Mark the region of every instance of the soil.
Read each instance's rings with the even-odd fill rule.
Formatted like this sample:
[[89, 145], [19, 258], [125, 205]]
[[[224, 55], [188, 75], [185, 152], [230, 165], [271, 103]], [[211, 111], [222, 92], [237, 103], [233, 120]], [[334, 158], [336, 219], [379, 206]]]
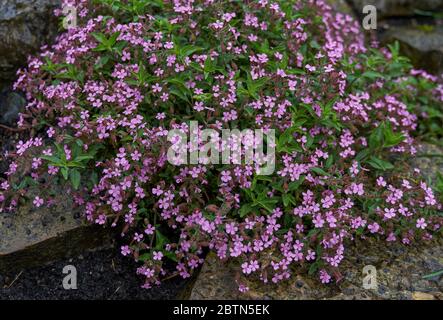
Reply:
[[[0, 300], [68, 300], [72, 299], [81, 300], [161, 300], [182, 298], [182, 294], [193, 280], [184, 280], [179, 277], [163, 282], [161, 286], [150, 289], [142, 289], [143, 279], [135, 273], [137, 264], [128, 258], [121, 256], [117, 249], [107, 249], [105, 250], [86, 253], [75, 258], [61, 260], [49, 265], [27, 270], [17, 271], [7, 274], [0, 274]], [[67, 265], [72, 265], [76, 267], [78, 280], [76, 290], [64, 290], [62, 283], [65, 275], [62, 270]]]

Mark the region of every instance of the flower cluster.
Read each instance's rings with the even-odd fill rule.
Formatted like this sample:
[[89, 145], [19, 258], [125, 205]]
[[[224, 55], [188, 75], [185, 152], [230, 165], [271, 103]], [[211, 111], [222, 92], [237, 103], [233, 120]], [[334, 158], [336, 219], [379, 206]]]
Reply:
[[[426, 131], [442, 117], [429, 120], [429, 110], [443, 101], [443, 80], [411, 68], [396, 46], [379, 49], [366, 46], [357, 22], [351, 17], [334, 11], [322, 0], [281, 1], [275, 0], [234, 1], [197, 0], [149, 1], [65, 0], [66, 4], [77, 5], [80, 25], [60, 35], [55, 45], [30, 60], [28, 68], [20, 72], [15, 88], [25, 92], [29, 102], [19, 121], [19, 126], [33, 133], [27, 141], [20, 141], [11, 157], [9, 170], [0, 181], [0, 211], [13, 211], [25, 194], [30, 183], [15, 184], [17, 174], [40, 184], [69, 180], [76, 204], [83, 207], [86, 219], [92, 223], [122, 228], [121, 255], [132, 256], [143, 264], [136, 272], [145, 277], [146, 288], [175, 273], [188, 278], [203, 262], [204, 251], [209, 248], [221, 259], [240, 260], [240, 272], [273, 283], [291, 278], [295, 266], [306, 267], [324, 283], [340, 279], [339, 265], [345, 256], [347, 243], [356, 238], [377, 237], [383, 241], [409, 244], [417, 240], [429, 240], [442, 232], [441, 204], [418, 170], [411, 169], [403, 159], [416, 153], [414, 134]], [[173, 165], [168, 162], [167, 130], [176, 129], [189, 134], [191, 120], [219, 131], [223, 128], [277, 130], [276, 172], [268, 176], [256, 175], [257, 164], [213, 164]], [[51, 198], [43, 192], [31, 199], [36, 207], [49, 205]], [[19, 166], [17, 158], [23, 156], [30, 163]], [[248, 290], [244, 283], [239, 282], [240, 291]], [[167, 261], [173, 261], [175, 268], [167, 268]]]

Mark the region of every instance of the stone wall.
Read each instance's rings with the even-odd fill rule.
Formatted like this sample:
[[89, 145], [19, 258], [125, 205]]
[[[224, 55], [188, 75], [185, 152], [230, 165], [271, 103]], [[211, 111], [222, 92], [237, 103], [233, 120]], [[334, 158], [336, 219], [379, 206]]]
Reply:
[[55, 36], [57, 32], [57, 20], [53, 14], [53, 10], [60, 4], [61, 0], [1, 0], [0, 6], [0, 82], [10, 81], [13, 80], [17, 68], [25, 65], [28, 55], [35, 53], [42, 45], [51, 41]]
[[415, 66], [426, 70], [435, 74], [439, 74], [443, 73], [443, 0], [348, 0], [349, 4], [360, 19], [362, 18], [363, 7], [367, 5], [372, 5], [376, 6], [378, 15], [378, 22], [377, 35], [382, 45], [399, 41], [401, 48], [403, 54], [409, 57]]

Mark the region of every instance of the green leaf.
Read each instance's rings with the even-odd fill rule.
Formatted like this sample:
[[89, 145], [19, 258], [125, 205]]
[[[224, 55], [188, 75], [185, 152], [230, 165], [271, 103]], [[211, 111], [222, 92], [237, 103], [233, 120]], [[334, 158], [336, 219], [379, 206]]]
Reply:
[[247, 88], [250, 96], [256, 99], [259, 99], [258, 93], [259, 89], [265, 85], [268, 82], [269, 78], [267, 77], [263, 77], [256, 80], [252, 80], [250, 73], [248, 73], [248, 78], [246, 82]]
[[435, 277], [438, 277], [443, 275], [443, 269], [438, 271], [437, 271], [427, 275], [423, 276], [423, 279], [431, 279]]
[[290, 203], [291, 204], [295, 206], [296, 204], [295, 197], [290, 194], [283, 194], [282, 197], [283, 203], [285, 207], [288, 207]]
[[57, 157], [56, 156], [52, 156], [42, 155], [39, 157], [44, 160], [46, 160], [50, 162], [52, 163], [50, 164], [62, 165], [63, 163], [63, 161]]
[[94, 32], [90, 34], [100, 43], [106, 43], [107, 39], [105, 34], [101, 33]]
[[288, 187], [289, 191], [292, 192], [298, 189], [303, 182], [304, 182], [305, 178], [305, 176], [302, 176], [298, 179], [300, 180], [295, 181], [290, 183]]
[[162, 234], [159, 230], [156, 230], [156, 244], [155, 248], [158, 250], [161, 250], [165, 244], [169, 242], [168, 238]]
[[383, 124], [380, 124], [379, 126], [372, 131], [369, 137], [369, 145], [370, 149], [377, 149], [382, 147], [383, 143]]
[[370, 149], [364, 149], [358, 153], [355, 159], [356, 161], [360, 162], [367, 158], [370, 155], [371, 151]]
[[191, 55], [196, 52], [203, 50], [203, 48], [194, 46], [192, 45], [187, 45], [179, 49], [179, 55], [182, 57], [187, 57]]
[[81, 162], [85, 160], [89, 160], [94, 159], [94, 156], [90, 155], [79, 155], [81, 156], [77, 156], [74, 160], [74, 162]]
[[271, 182], [273, 181], [271, 177], [270, 176], [258, 175], [254, 177], [256, 180], [261, 181], [266, 181]]
[[79, 171], [74, 169], [70, 171], [70, 177], [71, 183], [75, 190], [79, 190], [78, 189], [80, 185], [81, 179], [81, 175]]
[[25, 188], [29, 186], [34, 186], [38, 185], [38, 182], [34, 180], [34, 179], [29, 176], [25, 176], [21, 181], [19, 185], [15, 185], [13, 186], [14, 190], [20, 190]]
[[97, 172], [93, 171], [91, 175], [90, 176], [90, 181], [92, 182], [93, 186], [96, 186], [98, 183], [98, 176]]
[[180, 91], [177, 89], [171, 89], [170, 92], [171, 93], [176, 96], [180, 99], [185, 102], [189, 102], [189, 100], [186, 95], [185, 95]]
[[311, 172], [312, 171], [317, 174], [321, 176], [330, 176], [332, 175], [328, 173], [322, 169], [317, 167], [313, 167], [315, 168], [311, 168]]
[[164, 251], [163, 253], [165, 257], [166, 257], [175, 262], [178, 262], [177, 255], [173, 252], [168, 251]]
[[145, 253], [143, 254], [138, 257], [138, 261], [143, 262], [150, 260], [151, 260], [151, 254], [149, 253]]
[[435, 184], [435, 188], [438, 193], [443, 194], [443, 176], [439, 171], [437, 174], [437, 180]]
[[313, 275], [315, 274], [319, 267], [319, 262], [317, 261], [313, 263], [312, 263], [309, 268], [308, 275], [312, 276]]
[[379, 78], [384, 78], [384, 75], [378, 72], [372, 71], [367, 71], [363, 73], [362, 76], [363, 77], [373, 80]]
[[405, 138], [402, 133], [397, 133], [393, 132], [392, 128], [390, 123], [385, 123], [384, 127], [383, 125], [384, 142], [383, 146], [387, 148], [389, 147], [393, 147], [397, 145], [402, 142]]
[[326, 169], [330, 169], [334, 162], [334, 156], [331, 154], [329, 154], [329, 156], [327, 160], [326, 159], [325, 167]]
[[69, 176], [69, 173], [68, 168], [64, 167], [62, 167], [60, 171], [61, 171], [62, 175], [65, 180], [68, 180]]
[[240, 209], [239, 210], [239, 214], [241, 218], [242, 218], [252, 211], [253, 210], [252, 205], [247, 203], [247, 204], [242, 205]]
[[109, 47], [113, 47], [115, 44], [120, 34], [120, 32], [118, 32], [114, 33], [108, 40], [108, 43], [107, 43]]
[[257, 200], [257, 205], [258, 205], [265, 209], [270, 213], [275, 209], [276, 205], [278, 202], [278, 200], [272, 199], [267, 200], [263, 199], [264, 200], [260, 199], [261, 200]]
[[366, 162], [374, 168], [380, 170], [384, 171], [389, 170], [391, 170], [395, 167], [390, 162], [382, 160], [373, 156]]

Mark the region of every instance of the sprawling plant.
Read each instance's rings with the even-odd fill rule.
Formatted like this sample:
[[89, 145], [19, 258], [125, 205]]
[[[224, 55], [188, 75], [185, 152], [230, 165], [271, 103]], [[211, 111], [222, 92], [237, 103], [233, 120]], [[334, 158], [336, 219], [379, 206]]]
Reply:
[[[418, 170], [410, 167], [406, 159], [416, 154], [415, 136], [432, 133], [438, 140], [443, 117], [439, 110], [443, 101], [442, 79], [413, 69], [395, 46], [385, 49], [366, 46], [357, 22], [351, 17], [334, 11], [322, 0], [278, 1], [177, 0], [64, 1], [79, 8], [78, 26], [59, 36], [57, 43], [29, 61], [28, 68], [20, 72], [15, 88], [25, 92], [29, 102], [19, 121], [19, 128], [30, 130], [30, 139], [19, 142], [15, 151], [9, 153], [10, 167], [4, 179], [0, 180], [0, 211], [14, 211], [21, 199], [32, 201], [36, 207], [54, 204], [44, 185], [58, 181], [69, 181], [76, 204], [83, 207], [86, 219], [93, 223], [122, 228], [121, 254], [135, 257], [141, 264], [137, 272], [145, 277], [145, 288], [176, 274], [186, 278], [203, 262], [204, 251], [209, 248], [220, 258], [238, 261], [244, 274], [258, 277], [265, 283], [288, 279], [300, 265], [325, 283], [340, 279], [339, 265], [346, 253], [346, 246], [356, 238], [376, 237], [382, 241], [408, 244], [441, 236], [442, 213], [440, 203]], [[191, 164], [175, 165], [168, 162], [168, 131], [174, 129], [190, 135], [190, 121], [198, 121], [200, 128], [276, 130], [276, 171], [270, 175], [258, 175], [254, 164]], [[37, 184], [41, 193], [31, 198], [27, 190]], [[213, 141], [221, 150], [227, 146], [220, 141]], [[248, 290], [239, 280], [239, 290]]]

